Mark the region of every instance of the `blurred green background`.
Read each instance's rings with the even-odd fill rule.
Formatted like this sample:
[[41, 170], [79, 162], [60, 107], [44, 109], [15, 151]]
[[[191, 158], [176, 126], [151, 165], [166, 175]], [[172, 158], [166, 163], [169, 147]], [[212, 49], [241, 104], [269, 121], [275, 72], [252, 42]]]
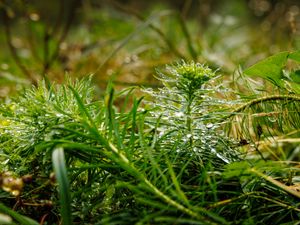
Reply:
[[269, 55], [285, 50], [297, 50], [300, 46], [300, 0], [227, 0], [223, 1], [211, 0], [154, 0], [150, 1], [140, 0], [56, 0], [52, 1], [24, 0], [5, 0], [0, 2], [1, 18], [0, 31], [0, 98], [5, 97], [26, 86], [33, 84], [46, 77], [50, 80], [63, 83], [66, 74], [76, 77], [80, 77], [93, 74], [95, 82], [100, 90], [104, 89], [109, 79], [113, 79], [119, 87], [134, 85], [153, 86], [157, 85], [153, 76], [155, 69], [182, 59], [199, 61], [219, 70], [224, 74], [231, 74], [240, 67], [244, 68]]

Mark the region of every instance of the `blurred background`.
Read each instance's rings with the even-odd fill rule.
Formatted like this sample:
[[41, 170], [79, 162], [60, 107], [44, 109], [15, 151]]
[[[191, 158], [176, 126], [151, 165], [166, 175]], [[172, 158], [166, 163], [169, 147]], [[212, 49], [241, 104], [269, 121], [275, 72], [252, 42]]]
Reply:
[[1, 21], [0, 26], [0, 97], [3, 98], [26, 86], [31, 85], [44, 78], [58, 82], [63, 82], [67, 73], [73, 77], [80, 77], [93, 74], [95, 83], [99, 89], [104, 89], [109, 79], [114, 81], [119, 88], [133, 85], [144, 86], [156, 86], [157, 82], [154, 77], [156, 68], [162, 68], [165, 64], [182, 60], [193, 60], [207, 64], [213, 68], [219, 69], [220, 73], [230, 75], [239, 68], [244, 68], [269, 55], [286, 50], [290, 51], [300, 49], [300, 0], [227, 0], [223, 1], [211, 0], [107, 0], [56, 0], [50, 1], [30, 0], [0, 0]]

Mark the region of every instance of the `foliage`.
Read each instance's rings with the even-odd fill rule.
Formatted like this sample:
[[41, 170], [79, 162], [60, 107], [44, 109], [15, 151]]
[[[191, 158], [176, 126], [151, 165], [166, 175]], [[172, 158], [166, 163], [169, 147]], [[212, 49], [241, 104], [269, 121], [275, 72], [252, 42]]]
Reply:
[[154, 68], [182, 59], [204, 62], [214, 68], [220, 68], [223, 73], [231, 74], [240, 63], [243, 67], [249, 65], [254, 61], [284, 49], [299, 49], [299, 4], [296, 0], [280, 1], [265, 0], [261, 3], [256, 0], [245, 2], [234, 0], [223, 2], [208, 0], [204, 2], [190, 1], [173, 1], [167, 0], [150, 2], [144, 1], [130, 0], [126, 3], [114, 0], [106, 1], [89, 0], [85, 1], [66, 0], [43, 3], [35, 0], [29, 2], [24, 0], [1, 1], [0, 7], [1, 23], [0, 44], [1, 48], [0, 59], [0, 82], [1, 88], [0, 95], [1, 99], [24, 86], [28, 86], [46, 77], [52, 80], [62, 82], [66, 70], [75, 77], [80, 77], [86, 74], [95, 74], [94, 79], [101, 88], [105, 88], [110, 75], [115, 74], [115, 83], [122, 86], [139, 85], [153, 86], [158, 84], [152, 77]]
[[299, 79], [299, 70], [291, 71], [286, 71], [282, 70], [287, 66], [288, 58], [297, 62], [300, 62], [300, 55], [299, 50], [295, 52], [283, 52], [279, 53], [257, 63], [244, 71], [246, 75], [258, 76], [260, 77], [269, 79], [277, 85], [282, 88], [289, 88], [290, 91], [299, 94], [299, 89], [298, 85]]
[[[38, 1], [9, 0], [0, 2], [0, 46], [0, 99], [0, 224], [299, 224], [300, 217], [299, 198], [300, 183], [299, 166], [300, 101], [299, 2], [295, 0], [281, 1], [275, 0], [223, 1], [191, 1], [169, 0], [149, 2], [132, 0], [126, 1], [65, 0], [44, 2]], [[158, 71], [155, 81], [152, 75], [155, 67]], [[257, 58], [262, 60], [249, 67]], [[82, 79], [75, 78], [93, 74]], [[65, 76], [66, 71], [73, 77]]]
[[182, 62], [168, 67], [166, 73], [159, 73], [158, 79], [162, 81], [165, 87], [157, 91], [150, 89], [144, 90], [152, 96], [150, 104], [153, 109], [150, 113], [152, 114], [154, 123], [158, 127], [154, 127], [159, 137], [157, 141], [165, 146], [165, 148], [174, 147], [168, 142], [171, 140], [176, 140], [177, 146], [174, 150], [179, 151], [186, 148], [191, 152], [195, 152], [200, 156], [199, 161], [203, 163], [201, 158], [205, 157], [214, 164], [218, 162], [214, 158], [216, 157], [211, 158], [213, 152], [222, 163], [238, 159], [237, 154], [230, 148], [230, 141], [225, 138], [217, 129], [221, 126], [216, 122], [219, 117], [219, 109], [224, 102], [211, 96], [211, 93], [225, 91], [209, 85], [209, 81], [215, 78], [216, 74], [208, 67], [199, 63], [190, 63]]
[[[298, 163], [287, 161], [283, 158], [275, 162], [265, 149], [254, 144], [258, 135], [264, 140], [275, 137], [275, 132], [266, 132], [266, 119], [258, 121], [251, 120], [251, 112], [268, 114], [267, 109], [279, 107], [275, 103], [284, 101], [287, 108], [281, 122], [273, 122], [273, 131], [284, 125], [284, 132], [292, 131], [291, 124], [285, 121], [295, 118], [293, 105], [298, 99], [296, 94], [287, 94], [241, 101], [225, 100], [220, 97], [225, 92], [229, 90], [215, 85], [219, 77], [208, 67], [199, 63], [183, 61], [166, 67], [166, 71], [160, 71], [158, 78], [165, 85], [158, 90], [144, 89], [148, 95], [146, 100], [134, 98], [132, 87], [115, 94], [113, 84], [109, 84], [103, 100], [96, 101], [90, 78], [73, 82], [69, 79], [66, 85], [48, 85], [44, 82], [30, 89], [25, 89], [22, 94], [1, 105], [1, 179], [1, 199], [6, 206], [1, 206], [0, 211], [10, 217], [1, 218], [11, 224], [13, 219], [17, 221], [25, 215], [42, 223], [53, 224], [62, 222], [66, 224], [78, 223], [83, 224], [269, 224], [291, 223], [299, 219], [299, 193], [297, 188], [299, 176]], [[232, 140], [234, 131], [240, 133], [251, 145]], [[253, 158], [247, 146], [252, 147], [259, 153]], [[296, 160], [296, 148], [290, 148], [294, 156], [288, 160]], [[225, 107], [230, 104], [236, 106], [234, 110]], [[8, 207], [13, 208], [19, 213], [9, 211]], [[273, 148], [272, 153], [281, 150]], [[227, 127], [228, 133], [221, 132]], [[266, 65], [270, 60], [263, 61]]]

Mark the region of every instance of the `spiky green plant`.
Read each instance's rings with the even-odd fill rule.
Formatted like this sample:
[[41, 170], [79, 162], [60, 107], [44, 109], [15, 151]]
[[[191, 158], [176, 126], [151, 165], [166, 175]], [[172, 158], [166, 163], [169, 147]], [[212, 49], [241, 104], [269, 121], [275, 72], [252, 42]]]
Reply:
[[158, 134], [157, 143], [164, 145], [167, 149], [174, 146], [171, 142], [176, 142], [177, 146], [172, 151], [190, 152], [198, 156], [203, 165], [203, 160], [211, 160], [212, 163], [227, 163], [238, 159], [236, 152], [230, 147], [230, 143], [220, 131], [218, 131], [221, 125], [216, 122], [220, 115], [218, 111], [222, 106], [223, 102], [212, 95], [213, 93], [221, 91], [211, 85], [209, 81], [213, 80], [217, 75], [209, 67], [202, 64], [192, 62], [188, 63], [184, 61], [171, 66], [167, 66], [167, 71], [164, 73], [159, 73], [159, 78], [165, 86], [158, 91], [149, 89], [145, 92], [149, 92], [154, 99], [150, 103], [154, 109], [151, 113], [155, 122], [159, 122], [156, 131]]

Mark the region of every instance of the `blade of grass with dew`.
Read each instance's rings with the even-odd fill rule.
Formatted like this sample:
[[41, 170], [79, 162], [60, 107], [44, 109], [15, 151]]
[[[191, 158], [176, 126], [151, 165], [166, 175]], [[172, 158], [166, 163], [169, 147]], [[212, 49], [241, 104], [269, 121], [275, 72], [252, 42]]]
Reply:
[[[69, 87], [75, 97], [76, 101], [77, 101], [78, 107], [82, 116], [86, 118], [87, 120], [87, 121], [82, 121], [81, 122], [87, 125], [87, 129], [89, 130], [91, 134], [96, 135], [94, 136], [98, 138], [102, 140], [100, 141], [106, 142], [104, 138], [100, 134], [95, 123], [95, 122], [85, 106], [79, 94], [73, 87], [69, 85], [68, 87]], [[89, 123], [89, 124], [86, 122], [88, 121]]]
[[[73, 87], [69, 86], [75, 97], [80, 111], [82, 115], [83, 116], [87, 119], [89, 123], [86, 123], [85, 121], [81, 121], [87, 124], [87, 128], [91, 134], [95, 135], [95, 136], [102, 145], [109, 151], [114, 153], [115, 155], [113, 158], [119, 163], [123, 165], [129, 164], [129, 161], [125, 155], [118, 150], [120, 149], [117, 148], [102, 135], [100, 134], [96, 125], [92, 117], [89, 113], [82, 100], [80, 96], [76, 90]], [[111, 157], [110, 153], [104, 152], [107, 156]]]
[[63, 220], [63, 225], [70, 225], [72, 224], [71, 211], [71, 198], [69, 190], [69, 182], [67, 177], [67, 173], [63, 148], [60, 147], [53, 150], [52, 157], [53, 166], [56, 178], [58, 183], [61, 212], [62, 222]]
[[138, 108], [142, 100], [142, 98], [141, 98], [137, 100], [135, 99], [134, 98], [133, 105], [132, 109], [130, 113], [132, 116], [131, 130], [130, 137], [129, 145], [131, 149], [134, 149], [134, 147], [136, 139], [135, 131], [137, 127], [136, 122], [137, 118], [137, 114]]

